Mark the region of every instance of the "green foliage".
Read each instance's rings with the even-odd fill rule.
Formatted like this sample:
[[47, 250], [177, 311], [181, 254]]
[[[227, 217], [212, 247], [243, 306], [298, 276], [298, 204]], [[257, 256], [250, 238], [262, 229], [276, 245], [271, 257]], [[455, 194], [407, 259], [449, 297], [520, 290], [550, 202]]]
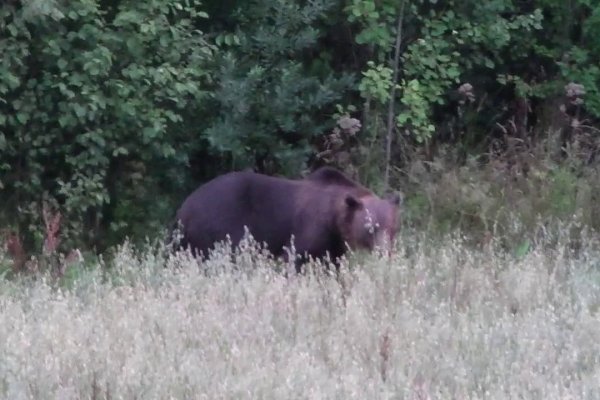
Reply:
[[[600, 5], [590, 0], [479, 1], [371, 0], [204, 0], [108, 0], [10, 0], [0, 4], [0, 228], [19, 230], [28, 249], [41, 249], [45, 239], [41, 203], [48, 202], [62, 213], [62, 245], [107, 246], [129, 235], [138, 239], [161, 232], [180, 199], [195, 185], [226, 170], [254, 167], [264, 172], [294, 176], [321, 163], [336, 164], [374, 189], [381, 187], [382, 163], [389, 157], [397, 185], [420, 160], [436, 176], [431, 187], [427, 178], [407, 196], [408, 219], [417, 222], [435, 214], [440, 226], [489, 227], [504, 200], [515, 204], [526, 226], [532, 225], [537, 208], [557, 218], [570, 218], [574, 212], [597, 226], [597, 191], [593, 189], [600, 144], [597, 126], [600, 116]], [[510, 165], [521, 165], [511, 157], [511, 135], [526, 146], [542, 142], [548, 131], [559, 132], [548, 168], [534, 168], [526, 183], [519, 181], [515, 189], [487, 181], [498, 177], [485, 168], [512, 179], [512, 169], [498, 170], [481, 162], [474, 168], [472, 154], [494, 148], [487, 161], [504, 153]], [[435, 170], [445, 142], [454, 150], [457, 158]], [[532, 193], [541, 194], [543, 200], [518, 201]], [[395, 39], [401, 39], [397, 66]], [[436, 204], [436, 198], [448, 199], [447, 204]]]
[[594, 118], [600, 118], [600, 67], [597, 62], [600, 55], [600, 51], [595, 52], [577, 47], [573, 47], [565, 56], [565, 60], [557, 63], [566, 82], [576, 82], [584, 86], [585, 92], [585, 108]]
[[[429, 88], [423, 88], [419, 80], [415, 79], [406, 82], [403, 81], [400, 87], [403, 92], [401, 102], [405, 109], [399, 113], [396, 118], [396, 122], [399, 128], [408, 126], [412, 126], [416, 141], [421, 142], [431, 137], [435, 129], [434, 125], [430, 123], [430, 103], [428, 100], [428, 94], [426, 89], [431, 89], [431, 85]], [[440, 87], [436, 89], [441, 91]]]
[[522, 259], [531, 249], [531, 242], [528, 240], [524, 241], [518, 245], [514, 252], [515, 257], [518, 259]]
[[477, 4], [473, 13], [460, 14], [452, 10], [438, 12], [431, 9], [429, 18], [416, 17], [422, 24], [418, 39], [408, 45], [402, 61], [407, 84], [403, 85], [401, 101], [404, 106], [398, 117], [398, 122], [401, 126], [409, 127], [416, 139], [421, 142], [433, 136], [432, 114], [434, 107], [446, 104], [448, 91], [456, 87], [461, 80], [466, 82], [472, 70], [492, 69], [501, 58], [502, 50], [514, 47], [515, 38], [525, 35], [532, 30], [541, 28], [541, 13], [537, 10], [533, 12], [508, 18], [502, 16], [518, 10], [504, 2], [497, 1]]
[[369, 68], [368, 70], [362, 73], [363, 77], [359, 85], [359, 89], [363, 97], [367, 99], [373, 99], [384, 105], [390, 99], [390, 89], [394, 84], [392, 77], [393, 70], [381, 64], [376, 65], [371, 60], [367, 64]]
[[576, 198], [577, 200], [578, 184], [578, 178], [568, 169], [563, 167], [553, 169], [548, 175], [549, 185], [547, 196], [549, 211], [558, 217], [568, 218], [574, 215], [577, 207]]
[[534, 7], [526, 11], [511, 3], [500, 0], [488, 2], [447, 2], [442, 6], [432, 2], [390, 0], [381, 2], [370, 0], [353, 0], [345, 9], [350, 22], [358, 23], [361, 29], [355, 39], [358, 44], [367, 45], [372, 49], [372, 61], [392, 59], [393, 45], [391, 38], [395, 36], [397, 27], [396, 21], [399, 17], [404, 20], [404, 51], [401, 58], [402, 74], [398, 83], [401, 108], [395, 118], [402, 132], [407, 131], [420, 143], [432, 138], [435, 130], [434, 113], [436, 109], [447, 104], [449, 92], [457, 87], [460, 82], [469, 82], [475, 74], [501, 72], [504, 67], [528, 58], [532, 44], [525, 41], [531, 32], [542, 28], [543, 15], [540, 8]]
[[408, 167], [401, 186], [407, 194], [405, 203], [404, 224], [417, 229], [445, 233], [458, 229], [463, 232], [470, 232], [473, 239], [479, 243], [488, 235], [502, 238], [503, 244], [522, 257], [531, 247], [530, 241], [541, 222], [547, 227], [564, 222], [576, 224], [571, 233], [584, 228], [600, 229], [600, 192], [596, 184], [599, 173], [598, 167], [581, 167], [575, 156], [569, 156], [565, 161], [555, 162], [556, 155], [548, 151], [552, 144], [546, 142], [513, 157], [503, 155], [495, 157], [489, 162], [483, 162], [482, 157], [470, 157], [464, 165], [456, 168], [458, 149], [447, 145], [431, 162], [425, 163], [419, 159]]
[[[304, 4], [274, 0], [258, 0], [250, 3], [241, 3], [234, 17], [239, 45], [223, 47], [217, 61], [216, 87], [212, 95], [213, 102], [210, 111], [210, 122], [202, 135], [208, 143], [211, 150], [217, 154], [230, 157], [232, 169], [255, 166], [264, 171], [281, 171], [293, 174], [305, 167], [307, 161], [312, 152], [311, 143], [333, 125], [326, 113], [333, 113], [334, 104], [341, 99], [354, 81], [349, 74], [336, 74], [324, 61], [327, 56], [326, 50], [318, 53], [317, 43], [322, 33], [317, 27], [331, 10], [334, 1], [317, 1]], [[312, 52], [317, 52], [315, 57], [305, 58]]]
[[394, 22], [396, 14], [396, 9], [398, 1], [394, 0], [374, 1], [376, 0], [352, 0], [351, 4], [347, 5], [345, 10], [348, 15], [349, 22], [356, 22], [360, 23], [361, 29], [357, 34], [355, 39], [358, 44], [376, 46], [381, 49], [391, 46], [393, 42], [393, 32], [388, 25]]
[[[38, 204], [44, 194], [59, 199], [69, 225], [62, 228], [66, 234], [71, 227], [78, 232], [88, 231], [92, 240], [99, 232], [98, 221], [130, 196], [139, 198], [134, 192], [169, 176], [164, 170], [161, 177], [146, 182], [143, 178], [157, 167], [167, 165], [172, 169], [187, 162], [180, 142], [185, 136], [178, 133], [188, 108], [204, 97], [202, 83], [208, 75], [203, 63], [212, 50], [194, 26], [194, 20], [203, 16], [197, 1], [159, 0], [140, 2], [121, 1], [111, 16], [101, 9], [99, 1], [81, 0], [64, 3], [36, 1], [26, 2], [22, 7], [6, 4], [0, 8], [0, 30], [9, 33], [0, 40], [3, 59], [0, 68], [0, 131], [2, 158], [3, 207], [12, 224], [23, 226], [39, 224]], [[110, 189], [129, 178], [122, 165], [136, 161], [146, 166], [136, 189], [123, 193]], [[120, 223], [127, 224], [133, 221], [126, 217]]]

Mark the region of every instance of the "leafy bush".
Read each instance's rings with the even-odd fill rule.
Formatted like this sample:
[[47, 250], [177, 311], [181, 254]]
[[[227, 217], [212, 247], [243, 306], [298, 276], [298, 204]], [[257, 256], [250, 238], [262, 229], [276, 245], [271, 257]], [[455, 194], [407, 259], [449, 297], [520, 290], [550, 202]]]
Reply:
[[335, 1], [319, 1], [306, 3], [271, 0], [259, 0], [241, 3], [237, 10], [230, 18], [230, 24], [236, 25], [235, 36], [238, 44], [223, 47], [218, 59], [218, 73], [215, 80], [217, 86], [213, 94], [213, 104], [207, 116], [210, 122], [202, 134], [213, 152], [230, 159], [232, 168], [257, 167], [260, 171], [273, 172], [281, 171], [293, 175], [304, 169], [313, 151], [311, 146], [319, 136], [332, 127], [331, 115], [335, 105], [346, 93], [353, 83], [352, 75], [333, 71], [327, 64], [327, 50], [318, 48], [318, 41], [323, 34], [320, 28], [322, 21], [330, 15]]
[[[175, 171], [185, 165], [190, 135], [181, 129], [189, 108], [196, 105], [203, 97], [203, 82], [207, 76], [205, 61], [212, 49], [194, 26], [196, 18], [204, 17], [197, 1], [178, 1], [118, 2], [114, 10], [107, 12], [98, 0], [69, 2], [30, 1], [19, 5], [15, 2], [4, 3], [0, 8], [0, 29], [7, 33], [0, 42], [3, 57], [0, 76], [0, 149], [2, 153], [1, 178], [4, 223], [34, 231], [40, 220], [40, 203], [45, 196], [58, 200], [66, 216], [65, 235], [72, 229], [84, 240], [94, 243], [100, 233], [111, 234], [108, 223], [115, 220], [114, 212], [129, 202], [139, 201], [145, 190], [154, 195], [157, 185], [176, 186]], [[120, 215], [116, 227], [142, 221], [134, 214], [141, 212], [147, 215], [155, 206], [147, 203], [127, 207], [133, 215]], [[122, 186], [129, 186], [130, 190], [120, 191]]]
[[[449, 90], [457, 87], [461, 80], [468, 81], [473, 73], [480, 74], [490, 73], [507, 49], [513, 49], [514, 45], [527, 46], [518, 39], [533, 30], [541, 28], [542, 15], [539, 9], [532, 12], [523, 12], [517, 7], [503, 1], [482, 2], [448, 2], [443, 7], [436, 4], [404, 1], [394, 1], [354, 0], [346, 9], [350, 21], [359, 23], [362, 29], [356, 37], [357, 43], [375, 47], [374, 58], [378, 61], [383, 58], [391, 59], [390, 55], [394, 50], [392, 37], [399, 34], [401, 38], [410, 37], [401, 45], [405, 49], [401, 57], [402, 73], [400, 82], [392, 82], [399, 85], [401, 108], [396, 115], [396, 121], [402, 132], [407, 131], [419, 142], [431, 139], [434, 133], [434, 106], [447, 104]], [[365, 74], [366, 78], [377, 73], [372, 60]], [[526, 55], [526, 50], [522, 53], [512, 51], [512, 55], [518, 60]], [[384, 96], [378, 95], [384, 104], [387, 100]], [[406, 32], [396, 32], [400, 28]], [[384, 67], [378, 66], [379, 71]]]

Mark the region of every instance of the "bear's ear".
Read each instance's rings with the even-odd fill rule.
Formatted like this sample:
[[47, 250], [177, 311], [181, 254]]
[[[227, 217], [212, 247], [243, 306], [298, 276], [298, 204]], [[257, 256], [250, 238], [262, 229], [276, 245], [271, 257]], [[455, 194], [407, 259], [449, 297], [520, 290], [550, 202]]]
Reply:
[[401, 194], [397, 192], [392, 192], [394, 193], [389, 193], [386, 197], [386, 199], [394, 205], [396, 206], [400, 206], [402, 203], [402, 199], [403, 201]]
[[357, 198], [352, 195], [347, 195], [345, 199], [345, 202], [349, 209], [354, 210], [359, 208], [362, 206], [362, 202]]

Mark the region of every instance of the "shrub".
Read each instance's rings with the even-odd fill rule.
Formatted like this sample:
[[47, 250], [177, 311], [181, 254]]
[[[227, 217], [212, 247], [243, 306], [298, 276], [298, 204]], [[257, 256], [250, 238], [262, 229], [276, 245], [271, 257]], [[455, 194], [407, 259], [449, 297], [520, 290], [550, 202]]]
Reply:
[[34, 237], [41, 220], [41, 203], [48, 199], [57, 200], [64, 215], [63, 234], [72, 242], [101, 245], [122, 234], [123, 225], [145, 223], [150, 210], [156, 211], [156, 187], [174, 188], [183, 184], [175, 172], [187, 162], [186, 146], [193, 142], [190, 132], [183, 132], [181, 126], [187, 115], [186, 108], [196, 105], [203, 97], [203, 85], [207, 77], [206, 60], [212, 49], [195, 26], [195, 20], [203, 16], [197, 1], [120, 1], [110, 8], [98, 1], [77, 0], [68, 2], [52, 1], [5, 2], [0, 7], [0, 28], [5, 34], [0, 42], [0, 51], [3, 55], [0, 77], [0, 150], [2, 155], [0, 182], [2, 189], [2, 224], [16, 227], [25, 237], [29, 248], [40, 248]]

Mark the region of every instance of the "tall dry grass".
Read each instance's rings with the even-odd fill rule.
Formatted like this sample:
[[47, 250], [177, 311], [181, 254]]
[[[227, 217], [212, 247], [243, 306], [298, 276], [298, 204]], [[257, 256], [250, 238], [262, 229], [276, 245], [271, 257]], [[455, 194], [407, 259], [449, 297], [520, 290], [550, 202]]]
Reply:
[[0, 398], [13, 399], [288, 399], [296, 398], [375, 399], [600, 399], [600, 249], [598, 237], [588, 236], [575, 254], [566, 243], [550, 246], [539, 243], [521, 258], [495, 248], [492, 242], [487, 249], [474, 250], [455, 235], [435, 244], [422, 236], [406, 237], [392, 261], [366, 256], [336, 277], [321, 273], [285, 277], [263, 253], [245, 248], [234, 265], [225, 249], [203, 265], [181, 253], [166, 260], [156, 248], [136, 251], [126, 243], [109, 263], [81, 273], [68, 289], [61, 289], [43, 276], [0, 282]]

